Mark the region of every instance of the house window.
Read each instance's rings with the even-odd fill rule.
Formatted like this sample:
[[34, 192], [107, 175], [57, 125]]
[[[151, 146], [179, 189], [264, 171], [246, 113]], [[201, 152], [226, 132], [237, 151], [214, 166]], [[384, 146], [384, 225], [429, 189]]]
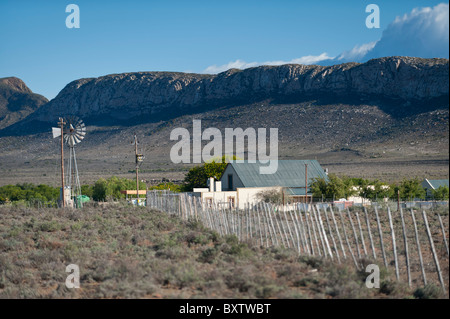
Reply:
[[213, 207], [212, 206], [212, 198], [205, 198], [206, 207], [209, 208]]
[[228, 174], [228, 189], [231, 190], [233, 189], [233, 176], [232, 174]]

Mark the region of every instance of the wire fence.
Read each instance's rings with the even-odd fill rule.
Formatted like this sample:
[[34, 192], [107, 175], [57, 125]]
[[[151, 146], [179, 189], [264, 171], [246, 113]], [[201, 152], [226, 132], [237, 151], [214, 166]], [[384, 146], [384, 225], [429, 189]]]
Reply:
[[431, 282], [441, 286], [444, 292], [448, 295], [449, 265], [448, 230], [449, 222], [448, 207], [428, 210], [406, 209], [393, 210], [388, 206], [384, 208], [375, 206], [368, 209], [364, 207], [349, 209], [330, 205], [297, 203], [289, 206], [282, 206], [262, 202], [255, 205], [246, 205], [244, 209], [238, 209], [227, 203], [202, 203], [200, 198], [188, 193], [175, 193], [168, 191], [148, 191], [147, 196], [147, 206], [175, 215], [184, 220], [196, 219], [221, 235], [235, 235], [240, 241], [264, 247], [280, 246], [296, 250], [298, 254], [320, 257], [340, 263], [350, 259], [357, 269], [362, 269], [364, 262], [370, 260], [395, 271], [396, 280], [406, 282], [411, 287], [418, 287]]

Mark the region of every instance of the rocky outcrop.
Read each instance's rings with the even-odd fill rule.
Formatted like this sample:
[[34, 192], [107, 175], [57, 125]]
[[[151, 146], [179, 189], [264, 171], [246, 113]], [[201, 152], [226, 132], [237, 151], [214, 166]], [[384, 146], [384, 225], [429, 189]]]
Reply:
[[336, 100], [354, 98], [360, 100], [386, 99], [402, 105], [448, 97], [449, 89], [449, 59], [427, 59], [403, 57], [388, 57], [371, 60], [365, 63], [347, 63], [333, 66], [299, 65], [264, 66], [242, 70], [232, 69], [216, 75], [158, 72], [145, 72], [116, 74], [93, 78], [82, 79], [71, 82], [60, 92], [56, 98], [37, 111], [24, 122], [55, 122], [60, 115], [74, 114], [93, 124], [103, 122], [110, 124], [118, 124], [136, 121], [144, 122], [173, 117], [205, 108], [247, 104], [266, 99], [279, 100], [288, 99], [292, 102], [308, 99], [315, 100], [328, 95]]
[[21, 120], [33, 112], [41, 106], [48, 102], [46, 98], [31, 91], [22, 80], [14, 77], [9, 77], [5, 78], [0, 78], [0, 129], [7, 127]]

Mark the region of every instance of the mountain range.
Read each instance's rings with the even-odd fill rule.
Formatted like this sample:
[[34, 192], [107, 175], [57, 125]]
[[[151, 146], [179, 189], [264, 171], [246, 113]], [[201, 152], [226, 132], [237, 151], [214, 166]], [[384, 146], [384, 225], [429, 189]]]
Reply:
[[23, 119], [35, 111], [40, 107], [48, 102], [46, 98], [38, 94], [33, 93], [22, 80], [14, 77], [8, 77], [6, 78], [0, 78], [0, 130], [17, 122]]
[[[169, 153], [174, 142], [169, 139], [171, 130], [176, 127], [192, 128], [192, 119], [202, 119], [202, 126], [222, 128], [279, 127], [280, 158], [316, 158], [339, 173], [353, 175], [364, 174], [392, 180], [408, 176], [448, 176], [449, 59], [427, 59], [407, 57], [385, 57], [371, 60], [365, 63], [347, 63], [333, 66], [301, 65], [263, 66], [242, 70], [232, 69], [216, 75], [168, 72], [135, 72], [80, 79], [70, 83], [51, 101], [31, 92], [21, 80], [14, 78], [0, 79], [0, 159], [4, 176], [14, 176], [8, 171], [21, 166], [24, 178], [34, 171], [39, 171], [40, 179], [44, 181], [45, 167], [53, 169], [57, 145], [49, 132], [61, 116], [75, 115], [83, 119], [88, 128], [88, 134], [77, 150], [77, 155], [87, 171], [93, 172], [86, 180], [102, 175], [128, 173], [133, 161], [129, 143], [133, 134], [139, 133], [142, 146], [148, 154], [143, 170], [147, 169], [149, 178], [171, 175], [179, 178], [188, 166], [180, 167], [170, 162]], [[367, 170], [353, 170], [359, 164]], [[23, 159], [17, 160], [20, 153]]]

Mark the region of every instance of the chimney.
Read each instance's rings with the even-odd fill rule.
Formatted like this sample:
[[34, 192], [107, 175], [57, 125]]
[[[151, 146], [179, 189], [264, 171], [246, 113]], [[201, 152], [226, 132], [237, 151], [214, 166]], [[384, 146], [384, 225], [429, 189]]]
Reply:
[[221, 192], [222, 190], [221, 181], [216, 181], [215, 184], [215, 191], [217, 192]]
[[209, 190], [210, 192], [214, 192], [214, 179], [215, 178], [211, 177], [209, 179]]

